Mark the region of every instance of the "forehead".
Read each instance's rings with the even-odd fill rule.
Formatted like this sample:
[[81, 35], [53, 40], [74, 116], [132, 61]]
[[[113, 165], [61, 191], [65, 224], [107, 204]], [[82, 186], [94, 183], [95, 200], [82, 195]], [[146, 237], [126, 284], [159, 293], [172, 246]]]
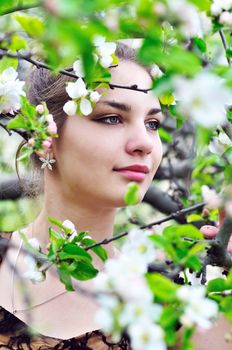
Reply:
[[[152, 80], [150, 76], [146, 70], [135, 62], [127, 61], [121, 61], [117, 67], [111, 69], [111, 73], [112, 75], [110, 83], [118, 85], [126, 86], [137, 85], [141, 89], [150, 89], [152, 85]], [[159, 107], [159, 102], [157, 98], [152, 91], [146, 93], [138, 91], [133, 90], [129, 90], [121, 88], [115, 88], [113, 89], [109, 89], [105, 95], [101, 99], [102, 102], [106, 100], [112, 100], [112, 101], [130, 104], [132, 108], [139, 109], [144, 108], [148, 109], [154, 107]]]

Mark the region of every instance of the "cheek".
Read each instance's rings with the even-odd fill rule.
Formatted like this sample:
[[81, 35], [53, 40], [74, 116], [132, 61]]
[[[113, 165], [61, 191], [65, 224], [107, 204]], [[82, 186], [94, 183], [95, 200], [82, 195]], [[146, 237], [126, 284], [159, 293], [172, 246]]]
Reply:
[[153, 168], [153, 176], [154, 176], [161, 162], [163, 154], [163, 149], [161, 141], [159, 137], [158, 137], [154, 145], [152, 160], [154, 161], [152, 162]]

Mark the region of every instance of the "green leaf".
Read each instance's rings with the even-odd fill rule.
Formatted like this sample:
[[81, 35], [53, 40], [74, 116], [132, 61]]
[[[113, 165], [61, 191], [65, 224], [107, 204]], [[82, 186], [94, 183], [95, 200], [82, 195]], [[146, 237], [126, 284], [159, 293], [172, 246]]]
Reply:
[[71, 278], [69, 270], [67, 269], [67, 265], [64, 263], [59, 266], [58, 266], [57, 270], [59, 275], [60, 281], [64, 284], [67, 291], [74, 291], [75, 289], [73, 287]]
[[27, 43], [25, 39], [16, 34], [13, 34], [11, 37], [11, 41], [9, 47], [10, 50], [13, 51], [17, 51], [21, 49], [27, 49]]
[[0, 61], [0, 73], [1, 73], [6, 69], [10, 67], [12, 67], [16, 70], [18, 66], [18, 60], [17, 58], [13, 58], [3, 57]]
[[227, 50], [226, 48], [226, 57], [228, 58], [232, 58], [232, 50], [228, 48]]
[[160, 301], [168, 302], [172, 302], [176, 300], [176, 292], [178, 288], [175, 283], [172, 282], [167, 278], [157, 273], [149, 273], [145, 275], [149, 286], [151, 290], [154, 294], [156, 298]]
[[92, 264], [88, 263], [86, 263], [79, 261], [77, 267], [74, 271], [71, 272], [72, 277], [76, 278], [75, 279], [83, 281], [88, 280], [94, 278], [98, 274], [98, 270], [94, 268]]
[[167, 132], [164, 128], [160, 127], [159, 130], [159, 135], [162, 141], [167, 143], [171, 143], [173, 142], [173, 138], [171, 134]]
[[195, 240], [202, 240], [204, 239], [203, 235], [197, 228], [190, 224], [186, 224], [182, 225], [173, 225], [169, 226], [164, 229], [163, 234], [164, 236], [170, 238], [168, 239], [173, 239], [177, 237], [187, 237], [191, 238]]
[[20, 150], [20, 154], [17, 158], [17, 161], [22, 161], [29, 160], [29, 158], [33, 152], [33, 149], [31, 148], [29, 148], [25, 146], [26, 147], [24, 147]]
[[202, 220], [202, 216], [198, 214], [191, 214], [187, 216], [187, 222], [190, 223], [194, 221], [197, 221]]
[[63, 247], [63, 251], [60, 253], [59, 254], [59, 258], [63, 260], [64, 259], [68, 259], [83, 260], [87, 262], [92, 260], [92, 258], [90, 254], [88, 253], [82, 248], [72, 243], [68, 243]]
[[128, 205], [134, 205], [138, 203], [139, 199], [138, 190], [139, 192], [139, 187], [137, 183], [135, 182], [130, 182], [127, 187], [127, 191], [124, 197], [125, 203]]
[[24, 115], [19, 114], [17, 115], [16, 116], [16, 117], [8, 122], [7, 127], [9, 129], [27, 129], [28, 124], [27, 123], [27, 122], [23, 116]]
[[[106, 250], [101, 246], [97, 246], [93, 248], [90, 249], [104, 262], [108, 259], [108, 255]], [[92, 239], [88, 238], [84, 238], [81, 242], [83, 246], [88, 246], [96, 243], [96, 241]]]
[[42, 21], [37, 17], [33, 17], [28, 15], [24, 13], [19, 13], [21, 14], [17, 14], [14, 16], [15, 18], [21, 26], [26, 32], [29, 36], [36, 38], [40, 38], [44, 32], [44, 25]]
[[190, 2], [194, 4], [198, 9], [202, 11], [206, 11], [206, 12], [210, 10], [211, 4], [211, 0], [187, 0]]
[[232, 296], [227, 296], [223, 298], [220, 304], [221, 309], [228, 320], [232, 323]]
[[228, 164], [228, 166], [227, 164], [224, 170], [224, 178], [226, 183], [231, 184], [232, 180], [232, 164]]
[[206, 53], [207, 49], [206, 43], [202, 38], [196, 37], [193, 40], [193, 42], [198, 49], [203, 53]]
[[222, 292], [226, 290], [232, 290], [232, 282], [231, 284], [229, 280], [227, 283], [227, 280], [222, 278], [218, 278], [216, 279], [210, 280], [207, 286], [207, 289], [208, 293], [221, 292]]
[[60, 247], [62, 247], [65, 242], [65, 240], [62, 234], [61, 234], [57, 232], [52, 228], [50, 226], [49, 231], [49, 236], [52, 244], [53, 250], [53, 252], [58, 252], [56, 251], [60, 249]]

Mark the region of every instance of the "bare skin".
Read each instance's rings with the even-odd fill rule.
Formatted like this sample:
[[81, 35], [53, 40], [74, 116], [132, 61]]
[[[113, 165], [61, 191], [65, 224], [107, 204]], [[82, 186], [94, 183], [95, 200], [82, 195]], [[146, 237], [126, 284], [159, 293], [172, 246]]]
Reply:
[[[99, 102], [91, 115], [84, 117], [73, 116], [68, 118], [59, 137], [53, 145], [53, 155], [56, 160], [53, 171], [45, 169], [44, 178], [45, 185], [43, 207], [38, 217], [26, 230], [27, 238], [34, 237], [38, 239], [44, 249], [48, 242], [48, 215], [63, 220], [71, 220], [75, 225], [78, 231], [88, 230], [90, 235], [98, 241], [112, 236], [116, 208], [125, 206], [124, 197], [129, 180], [114, 170], [136, 164], [146, 165], [149, 170], [144, 179], [139, 182], [139, 195], [141, 201], [149, 186], [160, 163], [162, 155], [162, 148], [158, 132], [156, 128], [157, 123], [162, 117], [158, 100], [151, 91], [147, 94], [130, 90], [116, 89], [109, 91]], [[34, 329], [45, 335], [65, 339], [76, 336], [98, 328], [93, 316], [96, 310], [96, 302], [88, 297], [78, 295], [74, 292], [63, 295], [52, 301], [32, 310], [33, 324]], [[15, 310], [24, 309], [26, 306], [19, 288], [19, 282], [16, 277], [12, 284], [12, 272], [7, 263], [8, 259], [23, 274], [26, 270], [22, 252], [17, 258], [17, 249], [9, 249], [7, 256], [1, 267], [0, 274], [0, 280], [4, 280], [4, 288], [0, 289], [1, 306], [11, 312], [13, 311], [12, 300], [13, 290], [15, 297]], [[127, 85], [137, 84], [139, 88], [148, 89], [151, 85], [151, 78], [146, 71], [135, 63], [124, 61], [116, 68], [112, 69], [112, 83]], [[56, 276], [48, 273], [46, 281], [35, 286], [29, 281], [25, 287], [33, 299], [32, 305], [38, 304], [63, 291], [63, 287]], [[18, 234], [13, 234], [12, 244], [19, 248], [20, 242]], [[26, 323], [28, 321], [26, 312], [20, 312], [15, 315]], [[100, 271], [103, 267], [99, 259], [94, 257], [93, 263]], [[92, 281], [81, 283], [85, 288], [92, 289]], [[110, 257], [115, 254], [112, 246], [106, 246]]]

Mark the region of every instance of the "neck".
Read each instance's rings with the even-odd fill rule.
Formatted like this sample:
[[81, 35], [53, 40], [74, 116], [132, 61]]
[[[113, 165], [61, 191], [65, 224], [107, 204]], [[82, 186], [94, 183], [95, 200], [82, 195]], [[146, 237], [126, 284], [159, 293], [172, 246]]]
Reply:
[[[28, 237], [36, 237], [40, 242], [42, 247], [45, 247], [49, 241], [48, 231], [49, 227], [53, 226], [48, 220], [48, 216], [53, 217], [61, 221], [68, 220], [72, 221], [76, 228], [77, 232], [88, 231], [88, 233], [96, 242], [112, 237], [114, 221], [116, 209], [111, 207], [109, 208], [101, 206], [99, 203], [91, 203], [79, 198], [78, 195], [67, 198], [67, 195], [62, 193], [62, 190], [57, 190], [57, 186], [55, 189], [48, 185], [45, 189], [45, 193], [41, 212], [36, 219], [28, 228]], [[53, 197], [55, 192], [55, 198]]]

